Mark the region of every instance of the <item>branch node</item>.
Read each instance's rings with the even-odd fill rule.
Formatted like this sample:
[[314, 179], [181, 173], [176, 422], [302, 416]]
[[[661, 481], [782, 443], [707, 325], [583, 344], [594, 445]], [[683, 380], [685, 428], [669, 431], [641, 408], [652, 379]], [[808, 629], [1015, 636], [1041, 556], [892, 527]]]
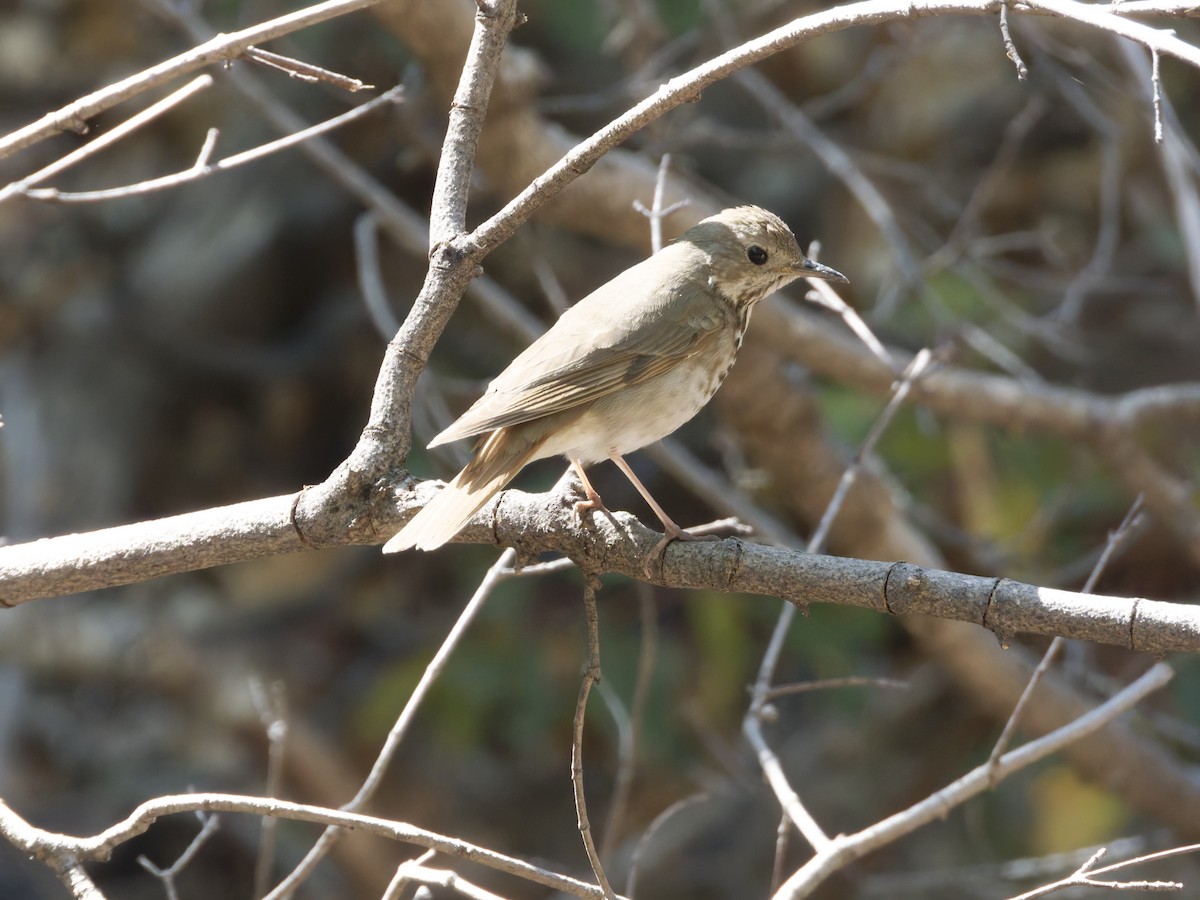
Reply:
[[311, 485], [307, 485], [295, 495], [289, 511], [289, 521], [299, 540], [303, 545], [309, 549], [318, 549], [316, 545], [309, 540], [300, 526], [298, 520], [298, 507], [306, 492], [310, 489]]
[[1003, 578], [996, 578], [988, 594], [980, 622], [981, 626], [991, 630], [991, 626], [988, 620], [992, 607], [993, 602], [995, 598]]
[[892, 576], [899, 568], [906, 567], [910, 564], [903, 561], [898, 561], [890, 566], [883, 579], [882, 598], [882, 609], [887, 613], [891, 615], [899, 615], [899, 610], [893, 609], [890, 596], [891, 582]]

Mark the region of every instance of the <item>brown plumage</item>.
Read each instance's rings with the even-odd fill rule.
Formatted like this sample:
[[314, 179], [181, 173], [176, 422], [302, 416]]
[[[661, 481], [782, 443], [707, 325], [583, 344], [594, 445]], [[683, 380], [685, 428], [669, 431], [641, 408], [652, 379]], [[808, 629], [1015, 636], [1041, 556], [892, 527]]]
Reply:
[[487, 434], [469, 464], [382, 549], [390, 553], [414, 547], [429, 550], [446, 543], [530, 461], [562, 454], [575, 466], [589, 498], [579, 507], [604, 508], [583, 471], [587, 465], [609, 457], [622, 469], [662, 520], [668, 540], [687, 536], [657, 504], [625, 463], [623, 455], [668, 435], [693, 416], [710, 399], [733, 364], [754, 304], [799, 276], [847, 281], [839, 272], [806, 259], [788, 227], [777, 216], [754, 206], [730, 208], [697, 224], [657, 254], [628, 269], [580, 301], [506, 368], [466, 413], [430, 443], [430, 447], [471, 436]]

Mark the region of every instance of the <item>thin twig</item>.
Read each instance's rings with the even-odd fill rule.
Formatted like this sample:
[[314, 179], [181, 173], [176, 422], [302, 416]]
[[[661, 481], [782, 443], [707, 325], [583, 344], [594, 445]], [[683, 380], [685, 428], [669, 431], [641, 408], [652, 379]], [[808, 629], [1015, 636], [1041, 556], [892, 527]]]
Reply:
[[[282, 789], [289, 728], [287, 715], [286, 688], [282, 681], [273, 681], [268, 688], [256, 679], [251, 684], [251, 695], [268, 739], [267, 773], [265, 791], [266, 797], [278, 797]], [[275, 859], [278, 820], [270, 815], [262, 818], [260, 841], [255, 863], [253, 898], [262, 897], [268, 890]]]
[[[495, 586], [516, 559], [516, 551], [510, 548], [503, 553], [489, 569], [470, 600], [431, 660], [388, 734], [367, 777], [354, 797], [342, 807], [346, 812], [361, 809], [370, 799], [378, 788], [421, 704], [446, 667], [449, 657], [485, 604]], [[334, 827], [326, 830], [293, 871], [266, 896], [267, 900], [276, 900], [290, 895], [329, 851], [341, 834], [341, 829]]]
[[378, 244], [378, 213], [371, 210], [357, 217], [353, 230], [357, 278], [360, 291], [370, 318], [380, 336], [389, 341], [399, 328], [400, 322], [388, 301], [387, 293], [383, 283]]
[[1005, 0], [1000, 4], [999, 19], [999, 25], [1006, 57], [1013, 63], [1016, 69], [1018, 80], [1025, 81], [1028, 76], [1028, 70], [1019, 53], [1011, 37], [1008, 20], [1009, 0]]
[[426, 850], [425, 852], [414, 858], [399, 864], [393, 877], [380, 900], [400, 900], [400, 896], [410, 883], [410, 873], [413, 869], [424, 865], [432, 860], [437, 855], [435, 850]]
[[[445, 869], [431, 869], [426, 865], [421, 865], [414, 859], [409, 859], [407, 863], [401, 863], [400, 868], [396, 869], [396, 876], [384, 893], [382, 900], [400, 900], [401, 891], [411, 883], [428, 884], [461, 894], [470, 900], [505, 900], [505, 898], [468, 881], [456, 872]], [[433, 855], [426, 852], [420, 858]], [[419, 891], [413, 896], [421, 896]]]
[[249, 47], [330, 19], [377, 4], [382, 0], [328, 0], [236, 32], [218, 35], [194, 48], [79, 99], [0, 139], [0, 160], [64, 130], [86, 131], [88, 119], [140, 93], [207, 65], [234, 59]]
[[308, 63], [252, 46], [247, 48], [242, 55], [246, 58], [261, 64], [287, 73], [290, 77], [310, 83], [324, 82], [350, 92], [356, 92], [367, 89], [373, 89], [374, 85], [365, 84], [360, 80]]
[[[995, 771], [1001, 757], [1007, 749], [1036, 686], [1044, 676], [1066, 642], [1061, 636], [1055, 636], [1032, 674], [1005, 725], [989, 757], [988, 764]], [[1090, 595], [1116, 550], [1129, 538], [1140, 515], [1143, 497], [1139, 494], [1118, 527], [1109, 534], [1103, 551], [1094, 565], [1081, 593]]]
[[[904, 810], [875, 823], [860, 832], [835, 838], [789, 878], [773, 895], [772, 900], [795, 900], [807, 896], [834, 872], [848, 864], [916, 829], [946, 816], [947, 812], [989, 789], [993, 782], [993, 766], [983, 763], [951, 784]], [[1164, 687], [1173, 677], [1173, 670], [1164, 663], [1157, 663], [1133, 683], [1102, 704], [1060, 728], [1005, 754], [997, 766], [1002, 778], [1006, 777], [1095, 732], [1125, 713], [1151, 693]]]
[[815, 154], [828, 171], [842, 183], [875, 224], [891, 248], [904, 285], [920, 286], [922, 282], [920, 268], [911, 244], [889, 202], [846, 149], [829, 137], [773, 83], [756, 69], [746, 68], [735, 73], [734, 81], [771, 116]]
[[19, 193], [29, 198], [51, 202], [68, 203], [96, 202], [130, 197], [173, 188], [256, 161], [268, 155], [288, 149], [314, 137], [327, 133], [365, 116], [382, 106], [400, 101], [404, 91], [403, 85], [398, 85], [383, 94], [345, 113], [297, 132], [213, 163], [208, 163], [203, 154], [191, 168], [180, 172], [116, 188], [78, 192], [69, 192], [52, 189], [20, 189]]
[[601, 678], [598, 617], [595, 595], [600, 581], [585, 574], [584, 599], [588, 653], [588, 660], [583, 676], [572, 727], [571, 775], [577, 814], [577, 824], [590, 865], [606, 900], [615, 900], [615, 896], [609, 883], [595, 845], [586, 805], [583, 777], [582, 746], [587, 703], [592, 688]]
[[[636, 585], [641, 627], [641, 640], [632, 699], [625, 729], [621, 730], [621, 751], [613, 788], [610, 808], [600, 844], [599, 855], [602, 860], [611, 861], [626, 813], [632, 788], [640, 736], [645, 717], [657, 657], [658, 637], [657, 613], [652, 587], [638, 581]], [[602, 696], [607, 682], [601, 682]]]
[[[743, 721], [743, 732], [758, 756], [759, 763], [784, 811], [812, 847], [819, 852], [830, 843], [830, 839], [808, 812], [796, 792], [790, 785], [777, 756], [767, 742], [761, 726], [768, 715], [768, 696], [785, 640], [798, 608], [788, 603], [782, 609], [763, 657], [753, 689], [749, 707]], [[808, 553], [817, 553], [822, 549], [834, 519], [840, 510], [860, 467], [890, 423], [915, 382], [927, 370], [933, 355], [924, 349], [912, 361], [894, 387], [893, 395], [844, 473], [840, 482], [806, 548]]]
[[186, 85], [97, 137], [83, 146], [19, 181], [14, 182], [0, 189], [0, 202], [25, 193], [33, 186], [43, 182], [122, 139], [214, 83], [210, 75], [201, 75]]
[[773, 856], [769, 893], [774, 894], [784, 880], [784, 868], [792, 831], [790, 817], [786, 813], [782, 814], [776, 827], [776, 837]]
[[1094, 877], [1102, 873], [1108, 873], [1161, 858], [1200, 851], [1200, 844], [1194, 844], [1126, 860], [1100, 869], [1093, 868], [1106, 853], [1106, 848], [1102, 846], [1071, 874], [1059, 880], [1011, 898], [1011, 900], [1033, 900], [1070, 887], [1096, 887], [1113, 891], [1176, 892], [1183, 890], [1184, 884], [1177, 882], [1153, 881], [1101, 881]]
[[40, 859], [65, 853], [89, 860], [107, 859], [115, 848], [144, 833], [161, 817], [190, 812], [219, 812], [277, 816], [285, 819], [353, 829], [397, 841], [414, 844], [446, 855], [465, 859], [586, 900], [596, 900], [604, 896], [596, 886], [456, 838], [446, 836], [402, 822], [308, 804], [255, 796], [214, 793], [199, 793], [158, 797], [144, 802], [123, 820], [92, 836], [76, 837], [50, 832], [31, 826], [0, 799], [0, 832], [22, 850]]
[[1154, 117], [1154, 142], [1161, 145], [1164, 139], [1162, 113], [1162, 90], [1160, 72], [1160, 56], [1157, 50], [1151, 49], [1152, 67], [1151, 79]]
[[765, 694], [766, 700], [773, 700], [781, 697], [824, 690], [842, 689], [853, 687], [868, 687], [889, 689], [908, 690], [909, 683], [895, 679], [854, 676], [822, 679], [817, 681], [795, 683], [771, 687]]
[[161, 882], [169, 900], [178, 900], [179, 894], [174, 880], [191, 862], [197, 853], [219, 827], [219, 818], [197, 810], [196, 815], [202, 827], [189, 844], [172, 865], [164, 869], [159, 867], [143, 855], [137, 856], [137, 862], [148, 872], [157, 878]]
[[661, 157], [655, 181], [655, 187], [652, 205], [649, 209], [636, 198], [633, 203], [634, 208], [649, 219], [651, 232], [651, 254], [657, 254], [663, 247], [662, 221], [676, 211], [687, 206], [689, 201], [684, 199], [664, 208], [665, 190], [671, 155], [667, 153]]
[[668, 822], [699, 804], [708, 801], [711, 797], [706, 793], [699, 793], [675, 802], [669, 806], [658, 815], [640, 837], [634, 849], [630, 863], [626, 887], [626, 895], [630, 898], [636, 897], [637, 879], [642, 869], [645, 857], [653, 840]]
[[[1160, 161], [1174, 209], [1177, 226], [1184, 250], [1182, 254], [1187, 264], [1189, 285], [1193, 296], [1193, 302], [1200, 305], [1200, 195], [1197, 190], [1194, 149], [1173, 110], [1169, 98], [1161, 93], [1161, 82], [1154, 79], [1154, 58], [1148, 72], [1143, 55], [1134, 48], [1126, 46], [1122, 41], [1122, 54], [1126, 64], [1139, 80], [1149, 80], [1149, 98], [1156, 108], [1156, 129], [1161, 126], [1162, 140], [1158, 147]], [[1148, 493], [1147, 502], [1153, 508], [1153, 495]], [[1161, 511], [1155, 512], [1162, 519]]]
[[828, 534], [839, 511], [863, 464], [870, 455], [917, 382], [929, 372], [935, 356], [928, 348], [924, 348], [913, 358], [896, 383], [888, 403], [873, 424], [868, 434], [859, 447], [850, 466], [846, 469], [809, 543], [808, 552], [813, 553], [820, 552], [824, 549]]
[[1117, 863], [1093, 870], [1092, 875], [1107, 874], [1135, 864], [1142, 864], [1183, 855], [1200, 852], [1200, 844], [1195, 843], [1146, 854]]
[[[815, 279], [808, 279], [807, 283], [810, 289], [806, 295], [807, 300], [830, 310], [840, 316], [847, 326], [877, 359], [895, 373], [897, 366], [896, 362], [855, 309], [848, 304], [827, 282]], [[811, 257], [816, 250], [810, 250]]]

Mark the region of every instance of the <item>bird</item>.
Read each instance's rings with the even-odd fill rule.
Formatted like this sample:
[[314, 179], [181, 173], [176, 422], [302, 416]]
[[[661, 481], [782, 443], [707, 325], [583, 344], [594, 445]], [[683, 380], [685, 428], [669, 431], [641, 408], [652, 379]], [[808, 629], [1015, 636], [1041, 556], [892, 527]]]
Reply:
[[705, 218], [655, 254], [630, 267], [573, 305], [491, 382], [485, 393], [459, 418], [430, 442], [429, 447], [482, 435], [471, 459], [457, 476], [382, 547], [385, 554], [416, 548], [430, 551], [449, 541], [530, 461], [563, 455], [579, 478], [586, 498], [575, 504], [575, 514], [607, 510], [584, 469], [608, 458], [623, 472], [659, 518], [665, 532], [654, 553], [660, 556], [670, 541], [695, 539], [670, 518], [626, 463], [625, 455], [665, 437], [692, 418], [712, 397], [734, 364], [755, 304], [801, 276], [848, 284], [846, 276], [805, 256], [791, 230], [779, 216], [757, 206], [737, 206]]

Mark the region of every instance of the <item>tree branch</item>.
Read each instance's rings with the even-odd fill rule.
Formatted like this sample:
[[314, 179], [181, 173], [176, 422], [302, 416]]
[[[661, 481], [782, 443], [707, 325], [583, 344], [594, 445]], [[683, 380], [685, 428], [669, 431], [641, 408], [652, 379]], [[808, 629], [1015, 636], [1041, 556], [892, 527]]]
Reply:
[[0, 139], [0, 160], [42, 140], [66, 130], [86, 132], [88, 119], [149, 89], [156, 87], [182, 75], [211, 64], [235, 59], [249, 47], [342, 15], [377, 4], [382, 0], [329, 0], [230, 34], [221, 34], [202, 44], [174, 57], [79, 99]]
[[277, 799], [218, 793], [198, 793], [159, 797], [142, 803], [124, 820], [93, 836], [77, 837], [51, 832], [31, 826], [0, 799], [0, 831], [17, 847], [36, 858], [50, 862], [69, 857], [75, 860], [105, 860], [122, 844], [144, 833], [162, 816], [195, 811], [240, 813], [358, 829], [371, 834], [436, 850], [440, 853], [474, 862], [580, 898], [599, 898], [603, 895], [595, 886], [463, 841], [403, 823], [381, 818]]
[[[816, 555], [729, 538], [718, 542], [673, 543], [666, 549], [662, 571], [649, 581], [662, 586], [740, 592], [776, 597], [797, 604], [817, 602], [856, 606], [894, 615], [919, 614], [986, 626], [1005, 642], [1020, 633], [1063, 636], [1150, 652], [1200, 652], [1200, 610], [1192, 606], [1134, 598], [1108, 597], [1040, 587], [1010, 580], [967, 575], [912, 565]], [[303, 544], [286, 516], [288, 497], [279, 497], [146, 523], [0, 548], [0, 601], [9, 606], [70, 591], [90, 590], [213, 565], [212, 557], [231, 547], [244, 559], [301, 549]], [[644, 579], [643, 561], [661, 537], [626, 512], [596, 519], [591, 528], [580, 528], [573, 519], [568, 497], [507, 491], [486, 507], [455, 540], [511, 546], [528, 558], [552, 550], [574, 559], [584, 570]], [[407, 498], [411, 513], [423, 504], [435, 485], [427, 482]], [[357, 543], [379, 542], [391, 528]]]

